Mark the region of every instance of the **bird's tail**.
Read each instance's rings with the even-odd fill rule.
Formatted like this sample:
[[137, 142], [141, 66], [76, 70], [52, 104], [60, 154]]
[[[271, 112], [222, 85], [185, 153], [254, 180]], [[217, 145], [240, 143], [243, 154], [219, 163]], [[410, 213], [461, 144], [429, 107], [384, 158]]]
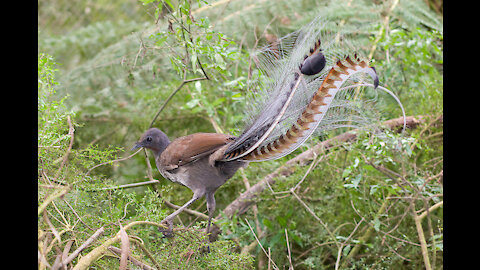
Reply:
[[375, 90], [379, 84], [378, 77], [374, 68], [369, 66], [368, 61], [349, 51], [343, 51], [337, 39], [332, 39], [322, 29], [323, 21], [319, 17], [295, 33], [278, 40], [265, 49], [255, 58], [260, 71], [259, 82], [260, 90], [256, 94], [252, 108], [256, 108], [260, 111], [252, 117], [250, 122], [239, 137], [225, 149], [222, 161], [229, 161], [238, 159], [252, 161], [261, 161], [275, 159], [285, 156], [299, 147], [303, 142], [309, 138], [321, 123], [333, 103], [338, 92], [343, 90], [340, 87], [368, 79], [362, 75], [368, 74], [372, 81]]

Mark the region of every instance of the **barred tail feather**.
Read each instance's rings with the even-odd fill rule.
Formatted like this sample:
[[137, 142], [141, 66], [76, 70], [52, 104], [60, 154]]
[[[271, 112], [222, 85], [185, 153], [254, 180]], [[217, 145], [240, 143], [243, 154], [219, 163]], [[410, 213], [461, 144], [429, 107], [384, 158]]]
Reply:
[[313, 96], [310, 102], [306, 107], [303, 112], [297, 120], [286, 133], [280, 136], [276, 139], [255, 149], [242, 157], [242, 159], [250, 161], [262, 161], [276, 159], [280, 158], [292, 152], [300, 146], [304, 141], [308, 139], [318, 126], [322, 120], [332, 101], [343, 83], [356, 73], [360, 72], [364, 72], [370, 75], [374, 81], [374, 85], [378, 85], [378, 76], [373, 68], [369, 67], [367, 63], [356, 58], [347, 57], [344, 61], [339, 61], [331, 69], [318, 90]]

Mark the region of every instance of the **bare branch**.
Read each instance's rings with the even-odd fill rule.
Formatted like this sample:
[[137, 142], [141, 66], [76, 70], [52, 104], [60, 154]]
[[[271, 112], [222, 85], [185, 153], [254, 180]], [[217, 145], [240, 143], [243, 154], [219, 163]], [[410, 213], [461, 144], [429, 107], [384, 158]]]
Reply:
[[[272, 173], [271, 173], [249, 189], [244, 192], [228, 205], [223, 211], [226, 216], [230, 218], [237, 212], [241, 214], [247, 211], [252, 204], [255, 197], [270, 185], [272, 185], [276, 182], [275, 178], [279, 176], [290, 176], [295, 170], [295, 165], [303, 165], [307, 162], [313, 159], [315, 155], [319, 155], [326, 150], [335, 146], [341, 142], [351, 141], [357, 138], [354, 130], [339, 135], [335, 137], [322, 142], [295, 157], [291, 159]], [[427, 117], [423, 116], [409, 116], [405, 119], [407, 127], [412, 128], [425, 121]], [[403, 117], [400, 117], [383, 122], [383, 125], [393, 130], [399, 127], [403, 126], [404, 121]], [[221, 213], [216, 218], [221, 220]]]
[[[149, 270], [153, 270], [154, 268], [146, 264], [138, 259], [134, 257], [130, 254], [129, 256], [128, 254], [128, 259], [135, 265], [141, 268], [142, 269]], [[121, 256], [122, 252], [123, 251], [119, 248], [113, 246], [109, 246], [108, 249], [110, 251], [114, 253], [119, 256]]]
[[67, 265], [69, 263], [78, 256], [78, 254], [86, 248], [98, 238], [104, 231], [104, 227], [101, 227], [88, 239], [78, 248], [69, 256], [62, 262], [63, 265]]
[[120, 223], [120, 228], [119, 233], [121, 244], [121, 250], [120, 263], [119, 270], [126, 270], [128, 263], [128, 258], [130, 254], [130, 248], [128, 235]]
[[291, 269], [291, 270], [295, 269], [293, 267], [291, 255], [290, 248], [290, 246], [288, 238], [287, 228], [285, 228], [285, 234], [287, 247], [288, 255], [287, 255], [289, 262], [289, 270]]
[[275, 269], [279, 269], [278, 267], [272, 259], [271, 258], [269, 253], [268, 255], [260, 241], [257, 237], [253, 229], [249, 223], [247, 219], [245, 219], [245, 220], [249, 227], [256, 240], [260, 246], [266, 256], [268, 257], [270, 263], [270, 260], [273, 264]]
[[418, 218], [420, 221], [427, 216], [428, 213], [435, 210], [436, 209], [442, 206], [443, 206], [443, 201], [440, 201], [429, 208], [421, 214], [418, 217]]

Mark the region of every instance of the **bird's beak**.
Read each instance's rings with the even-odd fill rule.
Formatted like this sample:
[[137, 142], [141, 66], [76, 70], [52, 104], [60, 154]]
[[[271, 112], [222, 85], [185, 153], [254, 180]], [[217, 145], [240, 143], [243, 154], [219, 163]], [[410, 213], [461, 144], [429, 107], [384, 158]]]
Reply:
[[132, 148], [131, 151], [134, 151], [138, 149], [143, 147], [142, 143], [141, 142], [137, 142]]

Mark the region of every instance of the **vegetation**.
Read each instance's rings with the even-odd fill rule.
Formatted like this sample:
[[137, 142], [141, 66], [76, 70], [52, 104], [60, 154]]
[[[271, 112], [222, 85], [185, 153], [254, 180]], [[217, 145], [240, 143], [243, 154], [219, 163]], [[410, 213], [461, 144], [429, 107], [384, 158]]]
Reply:
[[[39, 269], [66, 267], [76, 269], [137, 269], [284, 269], [442, 269], [443, 257], [443, 22], [440, 2], [419, 0], [385, 1], [276, 0], [214, 1], [169, 0], [75, 1], [50, 0], [39, 2], [38, 95], [38, 231]], [[191, 198], [190, 190], [161, 178], [148, 152], [134, 153], [128, 152], [145, 129], [156, 126], [173, 138], [197, 132], [222, 132], [238, 135], [241, 130], [253, 70], [252, 53], [265, 44], [269, 35], [281, 36], [297, 29], [319, 15], [328, 20], [328, 29], [334, 33], [341, 29], [361, 54], [371, 58], [383, 85], [394, 92], [401, 100], [409, 117], [408, 128], [403, 134], [395, 121], [386, 122], [383, 132], [357, 131], [351, 141], [342, 141], [345, 129], [330, 131], [309, 140], [299, 150], [279, 160], [252, 164], [240, 171], [216, 192], [217, 208], [216, 224], [222, 231], [206, 253], [206, 208], [204, 199], [197, 201], [176, 220], [174, 238], [163, 238], [160, 221], [177, 205], [181, 205]], [[387, 95], [380, 94], [376, 101], [383, 122], [402, 115], [398, 104]], [[260, 183], [267, 183], [245, 209], [233, 209], [231, 203]]]

